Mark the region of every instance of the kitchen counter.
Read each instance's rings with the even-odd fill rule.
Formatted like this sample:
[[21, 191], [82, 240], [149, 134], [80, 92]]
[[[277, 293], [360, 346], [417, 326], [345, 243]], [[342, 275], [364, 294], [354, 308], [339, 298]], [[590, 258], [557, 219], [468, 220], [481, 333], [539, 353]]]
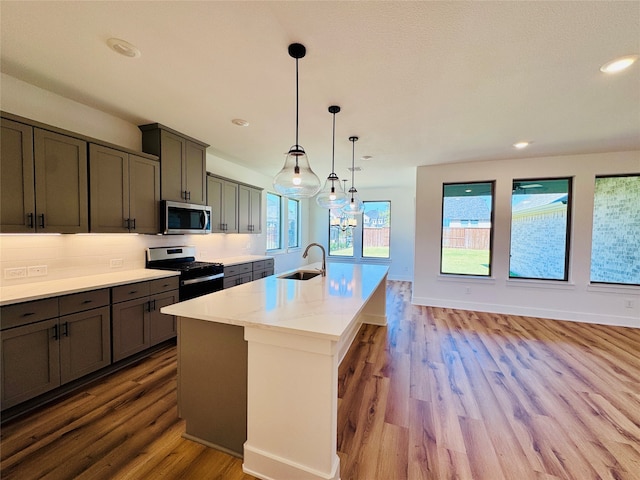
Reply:
[[[339, 458], [337, 454], [337, 407], [338, 367], [363, 322], [386, 326], [386, 282], [388, 267], [383, 265], [328, 263], [326, 277], [319, 276], [303, 281], [273, 276], [162, 308], [162, 313], [178, 316], [178, 411], [186, 424], [184, 437], [244, 458], [244, 472], [263, 479], [283, 478], [339, 480]], [[321, 266], [317, 262], [300, 270], [312, 270]]]
[[222, 258], [213, 258], [207, 261], [221, 263], [225, 266], [230, 266], [245, 263], [260, 261], [274, 258], [273, 256], [259, 255], [241, 255], [243, 256], [238, 256]]
[[[356, 315], [374, 291], [388, 270], [388, 266], [359, 264], [328, 263], [326, 278], [319, 275], [306, 281], [281, 279], [287, 272], [200, 297], [162, 308], [162, 313], [233, 325], [257, 327], [276, 331], [339, 341], [355, 320]], [[300, 270], [314, 270], [320, 267], [320, 262], [301, 267]]]
[[0, 287], [0, 306], [4, 306], [18, 303], [93, 290], [103, 288], [179, 275], [179, 272], [149, 269], [134, 269], [117, 272], [69, 278], [40, 282]]

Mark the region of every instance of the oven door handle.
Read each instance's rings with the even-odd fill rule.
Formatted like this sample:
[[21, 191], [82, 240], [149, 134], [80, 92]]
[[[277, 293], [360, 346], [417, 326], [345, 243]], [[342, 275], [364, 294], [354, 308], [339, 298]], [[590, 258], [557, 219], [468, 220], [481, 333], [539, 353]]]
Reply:
[[184, 280], [180, 281], [180, 285], [183, 286], [200, 283], [213, 280], [222, 278], [224, 277], [224, 273], [219, 273], [221, 274], [216, 274], [208, 276], [200, 277], [192, 279]]

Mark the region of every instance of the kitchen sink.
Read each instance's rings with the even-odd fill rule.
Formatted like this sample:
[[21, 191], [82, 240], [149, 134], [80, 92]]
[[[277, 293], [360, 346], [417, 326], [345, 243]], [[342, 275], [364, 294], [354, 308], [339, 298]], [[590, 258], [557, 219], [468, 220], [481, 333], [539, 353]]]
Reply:
[[321, 274], [320, 271], [299, 270], [294, 272], [277, 277], [283, 279], [304, 280], [308, 280], [317, 276]]

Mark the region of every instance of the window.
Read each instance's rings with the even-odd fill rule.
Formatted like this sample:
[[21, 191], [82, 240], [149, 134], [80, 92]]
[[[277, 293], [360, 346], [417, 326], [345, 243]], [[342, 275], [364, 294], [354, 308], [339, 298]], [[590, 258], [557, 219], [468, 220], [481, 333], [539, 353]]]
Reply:
[[354, 228], [349, 226], [349, 221], [346, 216], [334, 211], [330, 210], [329, 213], [329, 255], [334, 256], [354, 257], [353, 232]]
[[292, 199], [288, 199], [288, 210], [287, 214], [288, 228], [288, 248], [294, 248], [299, 247], [299, 201]]
[[640, 285], [640, 221], [640, 174], [623, 176], [596, 177], [595, 184], [592, 239], [591, 264], [590, 282]]
[[390, 258], [390, 201], [364, 201], [364, 212], [362, 218], [362, 257], [385, 258]]
[[268, 192], [266, 195], [267, 202], [266, 215], [266, 249], [271, 250], [282, 249], [281, 236], [281, 196]]
[[455, 274], [485, 276], [491, 275], [491, 259], [493, 207], [493, 196], [494, 186], [493, 182], [479, 182], [475, 183], [443, 184], [442, 225], [441, 262], [440, 272], [444, 274]]
[[514, 180], [512, 185], [510, 258], [509, 277], [552, 280], [568, 280], [568, 272], [569, 230], [571, 206], [571, 178], [543, 179]]

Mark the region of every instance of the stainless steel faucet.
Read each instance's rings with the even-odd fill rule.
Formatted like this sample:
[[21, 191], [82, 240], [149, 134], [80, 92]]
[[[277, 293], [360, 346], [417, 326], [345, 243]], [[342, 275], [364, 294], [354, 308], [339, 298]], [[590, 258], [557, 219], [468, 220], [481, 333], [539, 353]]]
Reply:
[[317, 243], [313, 242], [315, 243], [310, 243], [306, 248], [302, 256], [303, 258], [307, 258], [309, 249], [313, 246], [318, 246], [322, 251], [322, 267], [320, 271], [321, 271], [322, 276], [326, 276], [326, 255], [325, 248], [321, 245]]

